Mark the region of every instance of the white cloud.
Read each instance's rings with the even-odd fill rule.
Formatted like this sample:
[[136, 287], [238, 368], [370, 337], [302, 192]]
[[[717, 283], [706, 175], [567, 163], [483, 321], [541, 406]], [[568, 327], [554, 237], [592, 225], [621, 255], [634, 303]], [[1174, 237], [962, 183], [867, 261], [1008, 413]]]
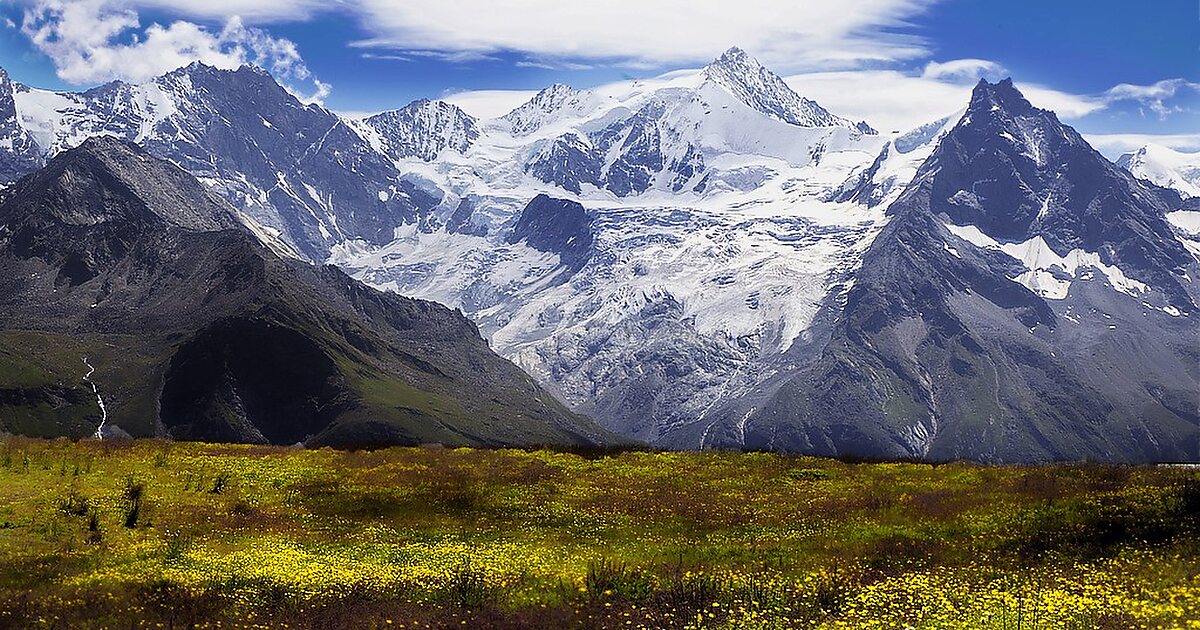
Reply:
[[533, 68], [552, 70], [579, 71], [592, 69], [596, 67], [591, 64], [552, 60], [524, 60], [518, 61], [513, 65], [518, 67]]
[[[836, 114], [857, 120], [864, 119], [882, 131], [910, 129], [965, 107], [975, 82], [980, 78], [996, 79], [1007, 73], [1000, 64], [988, 60], [964, 59], [928, 63], [919, 75], [890, 70], [873, 70], [809, 73], [790, 76], [785, 79], [798, 93], [816, 100]], [[1160, 82], [1154, 86], [1117, 86], [1098, 95], [1074, 94], [1039, 84], [1018, 81], [1016, 86], [1035, 106], [1054, 111], [1064, 120], [1074, 120], [1105, 110], [1120, 101], [1134, 99], [1145, 101], [1168, 97], [1178, 90], [1195, 84], [1173, 80]]]
[[338, 0], [144, 0], [112, 0], [111, 5], [134, 10], [141, 9], [158, 9], [177, 15], [195, 19], [223, 21], [229, 17], [236, 15], [253, 22], [296, 20], [306, 19], [322, 11], [343, 6], [347, 4]]
[[1130, 152], [1148, 144], [1156, 144], [1183, 152], [1200, 152], [1200, 134], [1116, 134], [1084, 134], [1085, 139], [1099, 151], [1111, 159], [1115, 159], [1124, 153]]
[[[790, 76], [785, 80], [801, 95], [814, 99], [836, 114], [856, 120], [864, 119], [881, 131], [908, 130], [964, 108], [969, 100], [974, 81], [954, 80], [950, 81], [887, 70], [812, 73]], [[1090, 97], [1075, 95], [1032, 84], [1018, 82], [1017, 86], [1034, 105], [1055, 111], [1065, 119], [1078, 118], [1105, 106]], [[956, 71], [949, 75], [959, 79], [967, 78], [966, 74]], [[996, 66], [978, 66], [986, 70]]]
[[330, 86], [312, 76], [293, 42], [272, 36], [262, 29], [246, 26], [239, 17], [230, 17], [218, 33], [188, 21], [175, 21], [165, 25], [155, 23], [142, 27], [136, 10], [114, 6], [106, 0], [40, 0], [24, 12], [21, 29], [36, 48], [47, 55], [55, 65], [57, 75], [65, 81], [79, 85], [93, 84], [115, 79], [140, 82], [196, 61], [223, 68], [235, 68], [248, 63], [262, 66], [284, 82], [304, 82], [312, 92], [304, 99], [320, 101], [329, 93]]
[[1053, 111], [1062, 119], [1077, 119], [1105, 109], [1110, 104], [1103, 99], [1087, 95], [1079, 95], [1061, 91], [1041, 85], [1017, 82], [1016, 86], [1034, 106]]
[[808, 73], [787, 77], [786, 82], [801, 95], [815, 100], [835, 114], [856, 120], [865, 120], [885, 134], [893, 130], [907, 130], [966, 107], [972, 86], [966, 84], [952, 83], [912, 76], [890, 70]]
[[1171, 113], [1183, 111], [1182, 107], [1168, 105], [1166, 101], [1175, 97], [1178, 93], [1183, 91], [1200, 92], [1200, 83], [1193, 83], [1181, 78], [1176, 78], [1159, 81], [1150, 85], [1139, 85], [1124, 83], [1116, 85], [1105, 92], [1104, 97], [1108, 102], [1129, 101], [1135, 101], [1147, 107], [1161, 118], [1165, 118]]
[[452, 93], [441, 97], [442, 100], [457, 106], [472, 116], [483, 119], [502, 116], [528, 101], [537, 94], [537, 90], [477, 90]]
[[403, 50], [492, 53], [510, 51], [526, 54], [543, 63], [553, 60], [581, 63], [636, 63], [661, 67], [706, 61], [734, 44], [747, 49], [766, 63], [778, 68], [837, 67], [918, 58], [928, 53], [923, 38], [892, 32], [932, 4], [934, 0], [843, 0], [834, 4], [823, 0], [745, 0], [732, 7], [726, 0], [607, 0], [600, 2], [566, 2], [554, 0], [357, 0], [355, 9], [373, 36], [358, 45]]
[[946, 81], [974, 81], [982, 77], [996, 78], [1005, 73], [1004, 68], [996, 62], [987, 60], [969, 58], [941, 62], [931, 61], [927, 63], [922, 73], [922, 78], [927, 79]]

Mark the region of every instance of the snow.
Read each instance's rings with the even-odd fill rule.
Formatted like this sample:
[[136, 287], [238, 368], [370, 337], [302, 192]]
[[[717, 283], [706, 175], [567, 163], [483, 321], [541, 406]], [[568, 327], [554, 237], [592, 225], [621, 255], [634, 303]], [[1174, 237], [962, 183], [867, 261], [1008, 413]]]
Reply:
[[[970, 124], [964, 111], [888, 138], [860, 133], [849, 121], [828, 114], [732, 51], [728, 66], [672, 72], [651, 79], [616, 82], [582, 91], [556, 84], [540, 92], [474, 92], [448, 96], [444, 102], [463, 106], [466, 114], [434, 100], [366, 119], [341, 119], [364, 143], [352, 145], [386, 156], [405, 176], [443, 199], [416, 223], [395, 226], [393, 240], [382, 247], [346, 238], [338, 226], [331, 186], [279, 171], [275, 181], [252, 185], [243, 174], [203, 173], [205, 184], [243, 207], [242, 222], [274, 251], [299, 257], [286, 241], [270, 198], [286, 193], [315, 218], [311, 223], [333, 249], [328, 259], [372, 286], [457, 307], [477, 323], [496, 351], [520, 365], [571, 404], [585, 405], [624, 380], [651, 342], [704, 339], [697, 374], [666, 386], [686, 388], [682, 413], [694, 421], [740, 392], [770, 378], [770, 365], [810, 329], [821, 305], [846, 291], [865, 252], [889, 220], [884, 211], [900, 195], [944, 135], [957, 124]], [[1021, 243], [998, 243], [974, 226], [949, 226], [955, 239], [941, 245], [952, 256], [963, 257], [970, 245], [998, 250], [1020, 261], [1026, 269], [1011, 279], [1050, 299], [1065, 299], [1072, 284], [1102, 274], [1116, 290], [1136, 295], [1147, 288], [1095, 254], [1078, 249], [1059, 256], [1039, 236]], [[593, 256], [581, 270], [567, 269], [557, 255], [506, 240], [524, 205], [539, 193], [580, 201], [592, 216]], [[565, 134], [578, 137], [580, 146], [608, 150], [598, 161], [605, 172], [621, 165], [651, 169], [650, 188], [623, 195], [585, 183], [577, 195], [529, 174], [527, 165]], [[105, 120], [75, 96], [26, 89], [16, 95], [21, 119], [51, 151], [104, 131]], [[190, 127], [173, 124], [187, 106], [188, 75], [127, 88], [126, 112], [137, 137], [179, 138]], [[1041, 129], [1014, 125], [1005, 137], [1039, 161], [1045, 144]], [[1200, 212], [1179, 212], [1167, 217], [1186, 235], [1200, 235]], [[379, 181], [365, 191], [384, 203], [395, 200], [401, 182]], [[704, 167], [695, 173], [672, 172], [669, 165], [698, 152]], [[918, 451], [938, 426], [911, 426], [909, 443]], [[463, 201], [473, 211], [465, 225], [451, 227], [451, 216]], [[960, 191], [951, 201], [965, 205], [979, 203], [970, 191]], [[344, 226], [356, 209], [337, 197]], [[318, 152], [336, 125], [308, 149]], [[1181, 239], [1200, 257], [1200, 240]], [[743, 437], [751, 410], [734, 427]], [[1054, 200], [1048, 194], [1038, 215], [1045, 216]], [[639, 155], [624, 140], [642, 141]], [[844, 194], [870, 189], [869, 199]], [[263, 128], [275, 126], [259, 115]]]
[[1200, 236], [1200, 211], [1185, 211], [1181, 210], [1168, 213], [1166, 216], [1167, 220], [1185, 234], [1189, 235]]
[[1135, 152], [1123, 155], [1116, 163], [1141, 179], [1148, 180], [1160, 186], [1175, 189], [1186, 197], [1200, 197], [1200, 153], [1184, 153], [1157, 144], [1147, 144]]
[[1011, 279], [1025, 286], [1041, 297], [1058, 300], [1065, 299], [1074, 280], [1092, 280], [1092, 269], [1101, 272], [1115, 290], [1133, 296], [1140, 295], [1150, 290], [1148, 286], [1127, 276], [1119, 267], [1103, 263], [1099, 253], [1075, 249], [1062, 256], [1058, 255], [1040, 235], [1018, 243], [999, 243], [973, 225], [960, 225], [946, 224], [947, 229], [959, 238], [981, 248], [999, 250], [1023, 263], [1026, 271]]
[[[373, 286], [458, 307], [473, 319], [498, 353], [511, 359], [572, 404], [586, 404], [623, 379], [625, 366], [640, 365], [641, 342], [657, 335], [695, 335], [708, 341], [715, 358], [702, 361], [711, 372], [697, 375], [682, 398], [691, 401], [677, 412], [692, 419], [738, 391], [735, 381], [755, 382], [762, 359], [784, 353], [809, 329], [819, 307], [832, 292], [844, 291], [864, 252], [886, 223], [885, 205], [825, 201], [828, 195], [879, 154], [887, 140], [843, 126], [799, 127], [755, 108], [772, 99], [741, 98], [700, 70], [688, 70], [645, 80], [616, 82], [583, 91], [555, 85], [510, 109], [503, 117], [477, 121], [478, 136], [464, 152], [442, 151], [433, 162], [402, 161], [403, 170], [435, 184], [446, 197], [423, 226], [399, 226], [391, 243], [380, 248], [357, 242], [337, 244], [329, 260]], [[626, 136], [634, 131], [628, 120], [639, 115], [646, 117], [640, 129], [658, 133], [658, 148], [667, 163], [696, 146], [706, 167], [679, 190], [671, 189], [672, 172], [656, 173], [650, 189], [623, 197], [585, 183], [578, 195], [537, 179], [523, 168], [556, 138], [572, 133], [587, 147], [595, 133], [615, 125]], [[594, 256], [572, 275], [554, 255], [504, 240], [525, 204], [539, 192], [580, 201], [593, 214]], [[887, 168], [893, 197], [902, 190], [943, 132], [958, 119], [954, 117], [915, 132]], [[474, 209], [467, 234], [445, 228], [450, 214], [468, 197]], [[677, 308], [677, 330], [653, 328], [647, 314]], [[350, 123], [375, 148], [382, 150], [381, 131]], [[619, 141], [606, 161], [605, 168], [622, 159]], [[477, 114], [468, 101], [452, 96], [445, 99]], [[693, 190], [703, 177], [707, 186]], [[496, 94], [497, 104], [510, 95]]]

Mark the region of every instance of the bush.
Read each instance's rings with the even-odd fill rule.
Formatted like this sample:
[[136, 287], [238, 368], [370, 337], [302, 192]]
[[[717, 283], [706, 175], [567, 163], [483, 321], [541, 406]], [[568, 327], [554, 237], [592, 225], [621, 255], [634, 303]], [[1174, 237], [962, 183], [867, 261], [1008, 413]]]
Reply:
[[494, 587], [489, 584], [486, 575], [467, 564], [462, 564], [443, 579], [442, 590], [443, 599], [448, 603], [464, 608], [479, 608], [496, 603], [498, 595]]
[[632, 600], [643, 600], [653, 592], [653, 584], [649, 577], [642, 572], [630, 568], [624, 563], [606, 559], [590, 562], [585, 580], [585, 586], [589, 595], [593, 599], [608, 597], [616, 597]]
[[123, 523], [126, 528], [134, 528], [136, 527], [143, 512], [145, 497], [145, 484], [130, 477], [126, 479], [125, 487], [122, 495], [124, 516]]

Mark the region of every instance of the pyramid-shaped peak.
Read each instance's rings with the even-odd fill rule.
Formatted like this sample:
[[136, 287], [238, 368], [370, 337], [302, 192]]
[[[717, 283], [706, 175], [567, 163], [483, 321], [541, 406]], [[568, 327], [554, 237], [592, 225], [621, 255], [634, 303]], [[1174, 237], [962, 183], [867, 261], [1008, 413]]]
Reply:
[[705, 71], [711, 76], [718, 73], [725, 72], [735, 73], [744, 72], [755, 74], [762, 72], [771, 73], [764, 66], [740, 47], [734, 46], [724, 52], [706, 66]]
[[564, 83], [554, 83], [540, 91], [529, 100], [501, 118], [512, 125], [512, 132], [516, 135], [524, 135], [533, 132], [561, 113], [563, 108], [580, 97], [581, 93]]
[[49, 217], [68, 224], [91, 225], [104, 222], [137, 225], [164, 223], [193, 231], [208, 231], [240, 228], [232, 208], [209, 192], [195, 179], [177, 166], [151, 156], [142, 148], [115, 137], [101, 135], [89, 138], [78, 146], [58, 154], [41, 170], [18, 182], [15, 186], [20, 201], [14, 206], [16, 214]]
[[715, 61], [714, 63], [726, 62], [737, 62], [741, 61], [752, 60], [753, 58], [741, 48], [736, 46], [732, 46], [721, 54]]
[[703, 76], [706, 81], [719, 87], [750, 107], [789, 124], [804, 127], [841, 126], [865, 132], [854, 123], [832, 114], [813, 101], [800, 96], [781, 78], [738, 47], [732, 47], [703, 69]]
[[1003, 110], [1015, 115], [1027, 114], [1035, 109], [1025, 97], [1015, 86], [1011, 78], [1006, 78], [995, 83], [991, 83], [984, 79], [980, 79], [973, 90], [969, 107], [969, 111], [990, 111]]

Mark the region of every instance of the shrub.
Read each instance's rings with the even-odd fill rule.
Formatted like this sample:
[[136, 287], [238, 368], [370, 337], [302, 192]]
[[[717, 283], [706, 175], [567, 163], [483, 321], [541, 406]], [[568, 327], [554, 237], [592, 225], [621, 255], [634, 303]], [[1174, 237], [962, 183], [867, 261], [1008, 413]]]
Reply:
[[603, 559], [604, 560], [590, 562], [585, 580], [585, 586], [589, 595], [593, 599], [605, 597], [616, 597], [632, 600], [643, 600], [653, 592], [653, 583], [645, 573], [632, 569], [626, 563]]
[[125, 487], [122, 495], [124, 516], [123, 523], [126, 528], [135, 528], [143, 512], [145, 497], [145, 484], [134, 480], [132, 476], [126, 479]]
[[442, 586], [442, 594], [445, 601], [450, 604], [465, 608], [477, 608], [493, 604], [497, 599], [498, 594], [485, 575], [468, 564], [464, 563], [452, 571], [449, 575], [445, 577]]

